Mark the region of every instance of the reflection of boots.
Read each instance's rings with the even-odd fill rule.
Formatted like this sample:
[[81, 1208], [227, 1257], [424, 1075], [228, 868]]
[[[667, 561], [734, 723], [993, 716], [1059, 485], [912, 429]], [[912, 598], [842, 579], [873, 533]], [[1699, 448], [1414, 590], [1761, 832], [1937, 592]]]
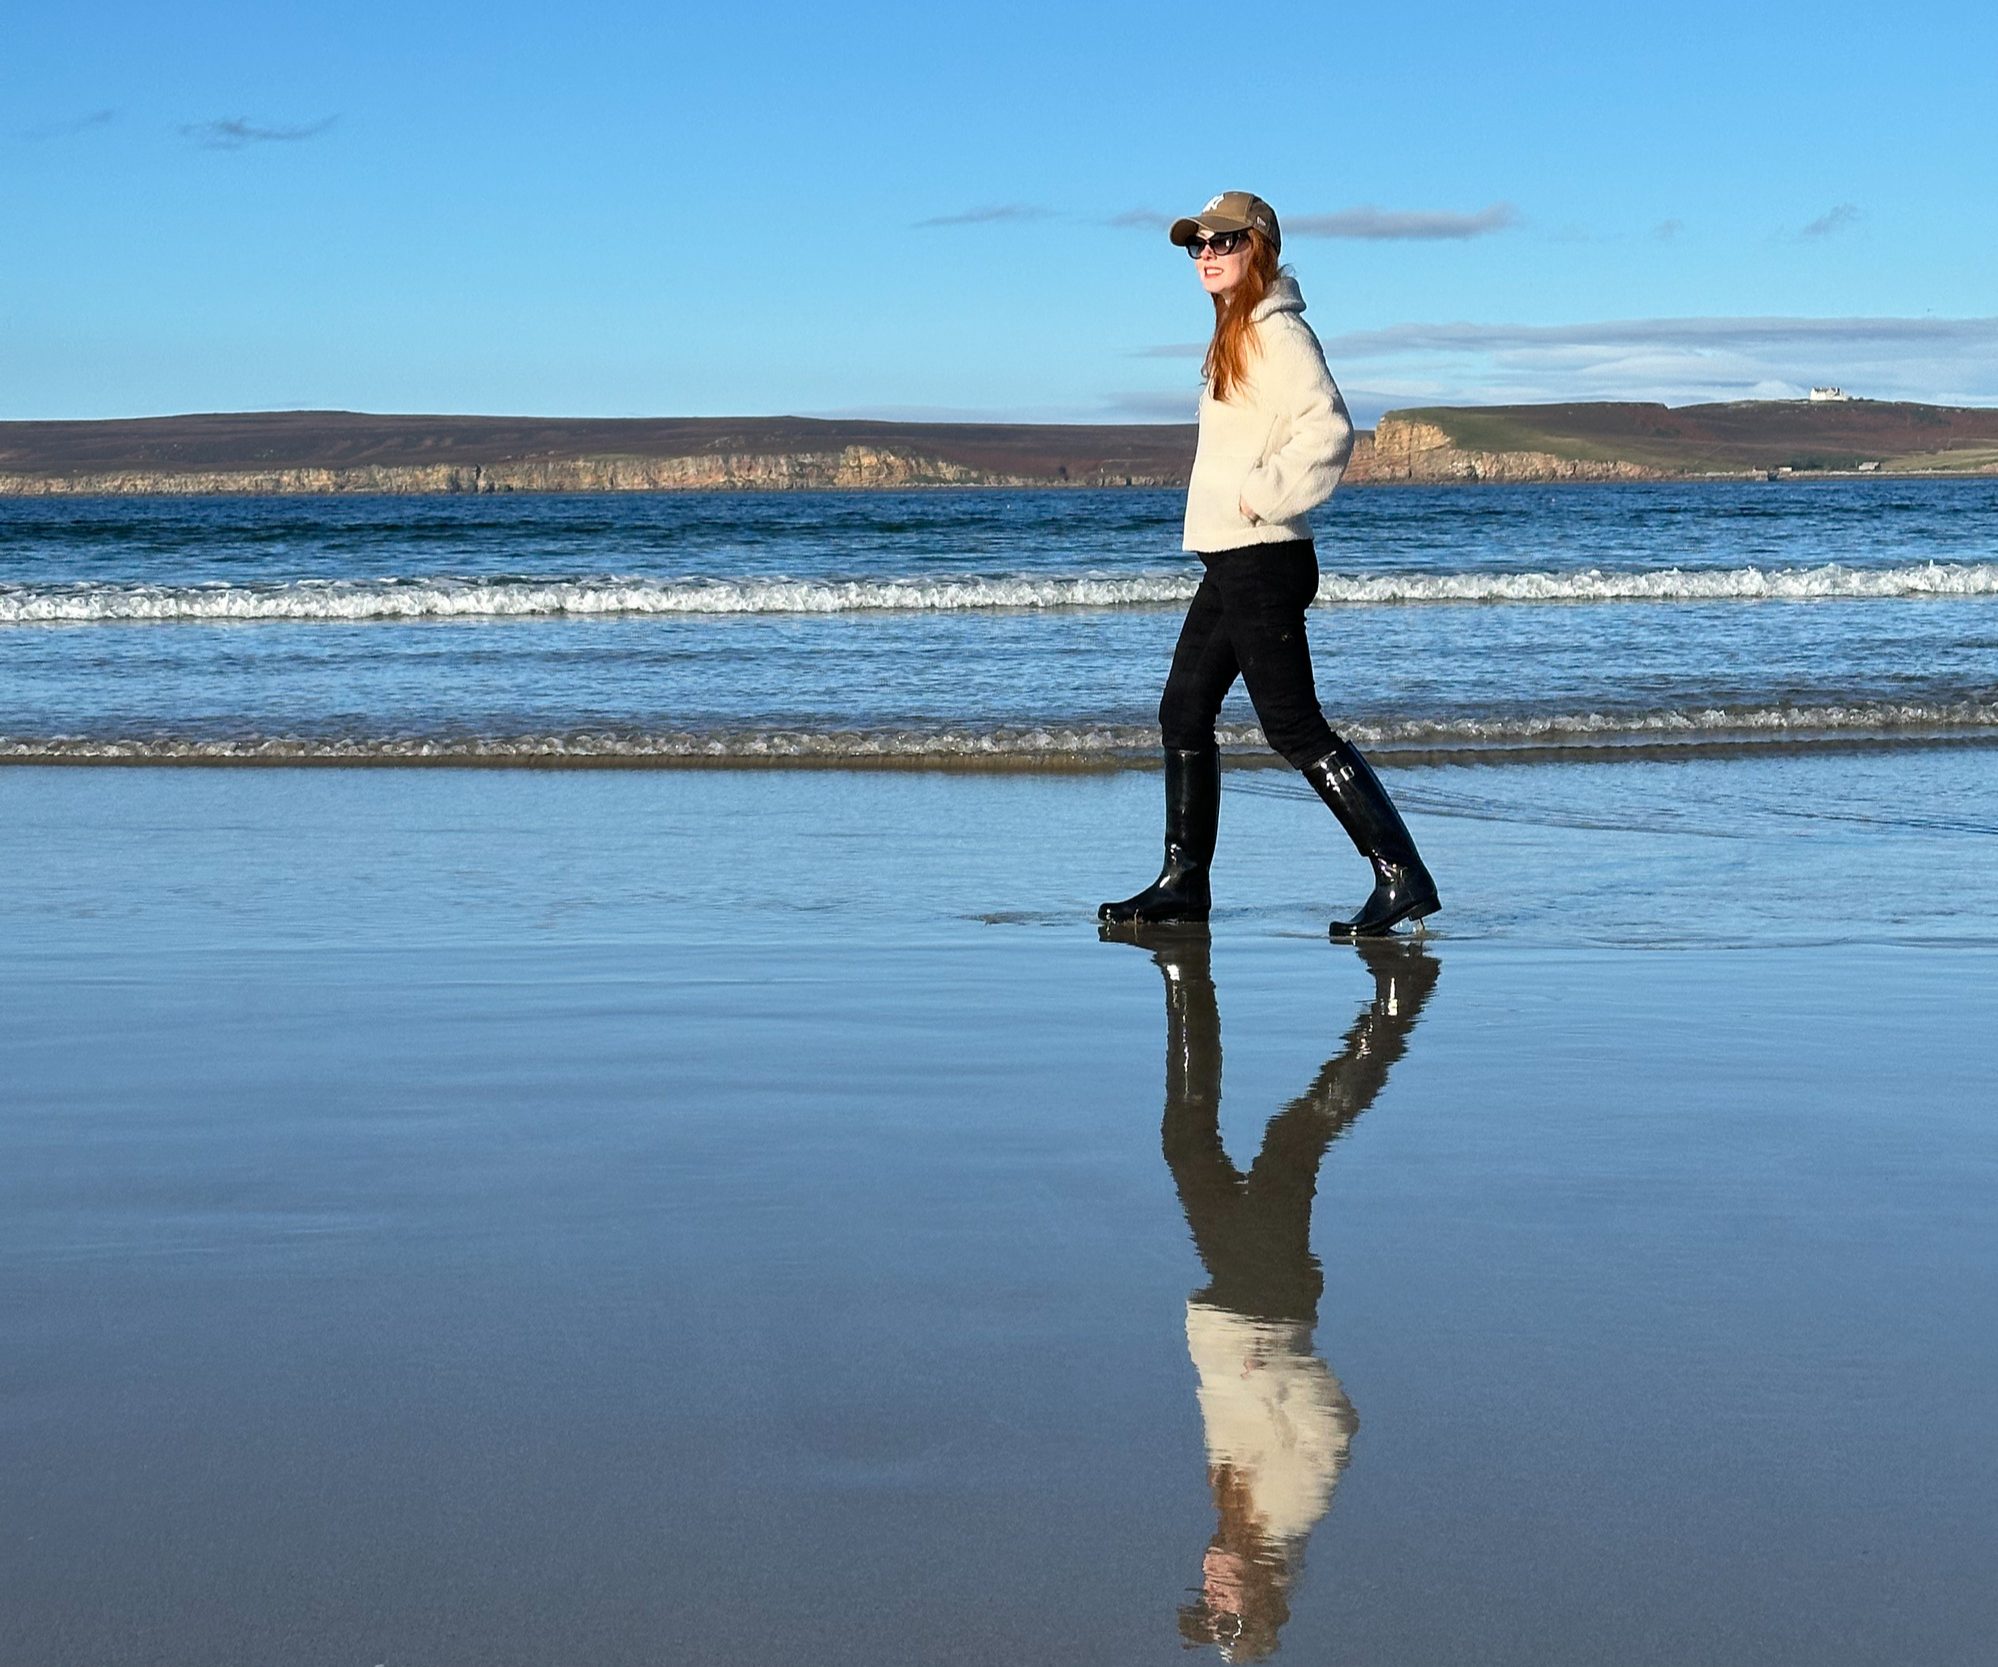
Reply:
[[1209, 871], [1216, 843], [1221, 785], [1218, 749], [1165, 750], [1165, 860], [1158, 878], [1147, 889], [1125, 900], [1100, 905], [1099, 919], [1113, 923], [1205, 921], [1210, 911]]
[[1421, 919], [1441, 907], [1437, 890], [1397, 809], [1365, 758], [1345, 740], [1335, 736], [1333, 750], [1301, 772], [1333, 812], [1360, 853], [1370, 861], [1377, 881], [1374, 890], [1354, 919], [1331, 924], [1333, 937], [1382, 937], [1403, 919]]
[[1373, 977], [1375, 989], [1371, 1003], [1346, 1034], [1341, 1054], [1328, 1061], [1297, 1105], [1311, 1105], [1327, 1122], [1335, 1139], [1375, 1100], [1392, 1068], [1405, 1054], [1409, 1037], [1437, 982], [1441, 964], [1418, 942], [1406, 939], [1364, 939], [1356, 946]]
[[1440, 972], [1440, 963], [1419, 942], [1409, 939], [1365, 939], [1354, 946], [1375, 979], [1375, 997], [1370, 1012], [1384, 1019], [1396, 1021], [1403, 1032], [1411, 1027], [1432, 992]]
[[1200, 1108], [1209, 1119], [1218, 1115], [1221, 1064], [1219, 1015], [1211, 969], [1211, 936], [1205, 924], [1178, 925], [1106, 924], [1099, 927], [1100, 941], [1128, 943], [1148, 951], [1164, 978], [1166, 1003], [1166, 1098], [1168, 1121], [1178, 1107], [1183, 1117], [1190, 1108]]

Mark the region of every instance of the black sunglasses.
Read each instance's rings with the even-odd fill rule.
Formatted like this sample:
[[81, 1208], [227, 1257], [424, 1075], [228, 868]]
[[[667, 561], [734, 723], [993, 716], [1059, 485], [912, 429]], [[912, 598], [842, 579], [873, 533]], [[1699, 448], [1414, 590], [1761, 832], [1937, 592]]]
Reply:
[[1247, 243], [1250, 233], [1244, 230], [1215, 233], [1208, 237], [1193, 237], [1184, 246], [1189, 256], [1197, 260], [1210, 251], [1217, 256], [1231, 255]]

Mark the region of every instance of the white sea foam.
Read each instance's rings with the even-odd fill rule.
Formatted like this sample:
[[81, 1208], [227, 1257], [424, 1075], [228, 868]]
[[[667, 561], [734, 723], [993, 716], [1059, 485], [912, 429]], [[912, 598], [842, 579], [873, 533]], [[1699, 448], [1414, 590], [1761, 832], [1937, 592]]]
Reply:
[[[1181, 604], [1193, 594], [1197, 575], [1155, 573], [1121, 577], [1096, 574], [931, 580], [406, 578], [369, 581], [306, 580], [260, 585], [65, 584], [0, 586], [0, 624], [172, 621], [381, 621], [463, 618], [543, 618], [630, 615], [840, 614], [891, 611], [938, 612], [1115, 608]], [[1815, 567], [1694, 570], [1325, 575], [1318, 594], [1319, 607], [1350, 606], [1953, 598], [1998, 596], [1998, 563], [1921, 563], [1874, 569], [1831, 563]]]
[[1645, 712], [1597, 712], [1355, 724], [1346, 731], [1362, 744], [1386, 748], [1444, 750], [1462, 744], [1493, 746], [1587, 745], [1625, 741], [1765, 739], [1807, 741], [1816, 738], [1920, 739], [1998, 729], [1998, 702], [1965, 701], [1941, 703], [1866, 702], [1670, 709]]
[[143, 621], [394, 620], [447, 618], [647, 615], [839, 614], [878, 611], [943, 612], [1002, 609], [1103, 608], [1184, 601], [1194, 593], [1192, 577], [1154, 575], [1118, 578], [1092, 576], [925, 581], [748, 579], [664, 581], [637, 578], [309, 580], [267, 585], [104, 585], [0, 587], [0, 623]]
[[1928, 563], [1875, 569], [1857, 568], [1834, 563], [1808, 568], [1755, 568], [1605, 572], [1595, 569], [1573, 572], [1473, 573], [1357, 578], [1329, 575], [1320, 583], [1318, 605], [1440, 603], [1548, 603], [1726, 601], [1789, 601], [1998, 596], [1998, 563]]
[[[750, 730], [706, 733], [601, 731], [509, 736], [254, 736], [230, 738], [172, 737], [0, 736], [0, 762], [472, 764], [517, 765], [942, 762], [1062, 766], [1151, 757], [1159, 742], [1151, 726], [1076, 723], [1035, 726], [917, 730]], [[1534, 715], [1352, 724], [1343, 731], [1361, 745], [1406, 761], [1453, 753], [1672, 746], [1689, 748], [1759, 742], [1797, 746], [1855, 740], [1917, 744], [1948, 739], [1998, 739], [1998, 701], [1920, 704], [1862, 703]], [[1261, 755], [1263, 739], [1254, 725], [1222, 728], [1223, 746]]]

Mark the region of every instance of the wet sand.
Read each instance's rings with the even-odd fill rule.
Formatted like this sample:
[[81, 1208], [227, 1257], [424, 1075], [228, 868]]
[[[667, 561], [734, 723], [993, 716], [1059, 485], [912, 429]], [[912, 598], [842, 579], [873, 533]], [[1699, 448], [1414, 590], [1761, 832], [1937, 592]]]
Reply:
[[1317, 1663], [1982, 1663], [1997, 1627], [1998, 1469], [1988, 1428], [1997, 1268], [1998, 756], [1968, 753], [1405, 772], [1449, 905], [1431, 942], [1366, 958], [1321, 936], [1361, 879], [1320, 812], [1265, 775], [1230, 776], [1213, 934], [1099, 943], [1088, 906], [1135, 883], [1155, 841], [1155, 780], [782, 773], [0, 771], [0, 1296], [1, 1660], [29, 1665], [1180, 1661], [1183, 1640]]

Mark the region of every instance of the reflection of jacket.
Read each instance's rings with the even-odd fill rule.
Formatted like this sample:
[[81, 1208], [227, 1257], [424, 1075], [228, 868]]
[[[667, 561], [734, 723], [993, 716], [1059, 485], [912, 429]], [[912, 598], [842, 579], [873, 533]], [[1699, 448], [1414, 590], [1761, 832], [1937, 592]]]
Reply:
[[[1281, 275], [1252, 316], [1256, 326], [1244, 384], [1224, 403], [1204, 390], [1199, 405], [1199, 441], [1187, 497], [1183, 548], [1191, 551], [1214, 552], [1258, 544], [1311, 538], [1308, 511], [1332, 497], [1353, 446], [1353, 428], [1342, 397], [1327, 368], [1318, 339], [1301, 317], [1306, 307], [1294, 278]], [[1246, 522], [1239, 509], [1245, 502], [1258, 519]]]
[[1230, 1465], [1247, 1489], [1258, 1529], [1269, 1539], [1280, 1542], [1302, 1539], [1326, 1512], [1358, 1419], [1327, 1363], [1311, 1352], [1312, 1334], [1309, 1325], [1261, 1322], [1194, 1300], [1187, 1309], [1187, 1343], [1199, 1377], [1199, 1395], [1210, 1465]]

